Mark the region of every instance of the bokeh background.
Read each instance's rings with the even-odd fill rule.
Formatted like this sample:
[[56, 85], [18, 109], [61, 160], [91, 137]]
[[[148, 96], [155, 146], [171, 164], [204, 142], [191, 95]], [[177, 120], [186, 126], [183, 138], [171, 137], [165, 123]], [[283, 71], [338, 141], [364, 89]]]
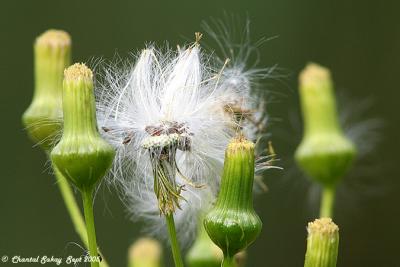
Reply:
[[[73, 37], [73, 61], [89, 61], [96, 57], [111, 58], [117, 53], [126, 57], [130, 51], [142, 48], [145, 42], [152, 41], [160, 43], [167, 39], [172, 45], [180, 43], [199, 29], [201, 21], [210, 17], [221, 17], [224, 11], [244, 16], [248, 14], [252, 24], [252, 36], [256, 39], [263, 36], [277, 37], [260, 47], [261, 66], [278, 65], [284, 76], [267, 83], [282, 95], [269, 106], [274, 121], [270, 127], [274, 144], [285, 171], [272, 171], [267, 174], [266, 181], [270, 191], [256, 198], [256, 208], [264, 223], [262, 235], [249, 250], [248, 266], [264, 266], [281, 267], [303, 266], [306, 234], [306, 223], [314, 218], [317, 208], [311, 203], [318, 191], [300, 174], [294, 170], [291, 154], [298, 139], [292, 133], [302, 131], [288, 119], [298, 110], [297, 73], [309, 61], [315, 61], [331, 68], [337, 88], [353, 100], [346, 104], [351, 107], [366, 97], [372, 99], [374, 104], [366, 116], [380, 117], [385, 124], [381, 134], [381, 141], [369, 159], [361, 162], [366, 168], [345, 178], [339, 189], [335, 211], [335, 221], [340, 226], [341, 238], [338, 266], [389, 267], [399, 266], [400, 236], [400, 183], [398, 167], [399, 130], [400, 24], [400, 1], [351, 1], [347, 0], [327, 1], [270, 0], [224, 1], [154, 1], [105, 1], [3, 0], [0, 4], [0, 88], [1, 145], [0, 162], [1, 166], [0, 207], [0, 255], [47, 256], [81, 255], [82, 250], [72, 243], [81, 243], [72, 228], [53, 177], [48, 172], [45, 155], [28, 140], [20, 121], [21, 115], [31, 101], [33, 86], [32, 63], [32, 44], [35, 37], [48, 28], [66, 29]], [[125, 266], [127, 248], [139, 233], [141, 226], [129, 221], [123, 207], [111, 189], [103, 187], [97, 197], [95, 209], [99, 243], [112, 266]], [[167, 263], [171, 258], [167, 252]]]

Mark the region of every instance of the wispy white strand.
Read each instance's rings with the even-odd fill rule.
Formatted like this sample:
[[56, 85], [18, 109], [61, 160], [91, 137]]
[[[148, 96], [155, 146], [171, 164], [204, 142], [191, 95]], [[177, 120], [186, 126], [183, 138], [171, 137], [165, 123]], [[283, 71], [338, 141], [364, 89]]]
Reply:
[[272, 77], [275, 67], [265, 68], [258, 67], [259, 59], [259, 52], [258, 47], [268, 40], [265, 37], [256, 42], [252, 42], [250, 34], [250, 21], [247, 17], [243, 23], [237, 23], [244, 20], [239, 17], [231, 14], [225, 13], [223, 19], [217, 19], [211, 18], [209, 22], [205, 21], [202, 23], [202, 27], [214, 43], [216, 44], [221, 55], [216, 60], [222, 62], [228, 57], [230, 60], [223, 73], [221, 80], [220, 92], [227, 106], [233, 108], [240, 109], [247, 119], [245, 118], [240, 122], [245, 136], [255, 141], [261, 137], [260, 129], [265, 129], [268, 122], [268, 117], [266, 116], [265, 103], [261, 99], [266, 99], [268, 89], [261, 86], [261, 81]]

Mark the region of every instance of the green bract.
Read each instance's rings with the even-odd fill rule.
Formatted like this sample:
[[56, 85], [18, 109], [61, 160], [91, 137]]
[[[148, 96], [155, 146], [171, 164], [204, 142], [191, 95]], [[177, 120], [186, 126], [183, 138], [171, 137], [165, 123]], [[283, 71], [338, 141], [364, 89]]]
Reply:
[[215, 206], [206, 216], [204, 222], [205, 228], [213, 242], [219, 246], [224, 253], [225, 260], [231, 260], [234, 255], [248, 246], [256, 239], [261, 230], [262, 224], [260, 219], [253, 209], [253, 199], [252, 192], [254, 176], [254, 144], [242, 137], [235, 139], [229, 144], [225, 154], [225, 160], [220, 192]]
[[88, 189], [92, 189], [95, 185], [105, 174], [110, 167], [115, 154], [114, 150], [107, 142], [103, 140], [98, 132], [96, 123], [94, 94], [93, 89], [92, 72], [84, 64], [76, 64], [66, 69], [65, 74], [63, 93], [63, 104], [64, 126], [63, 136], [60, 141], [51, 153], [51, 158], [53, 162], [64, 176], [68, 179], [77, 187], [82, 190]]
[[302, 169], [311, 177], [326, 186], [330, 186], [335, 185], [338, 180], [343, 177], [346, 172], [350, 167], [356, 153], [355, 147], [352, 143], [343, 133], [338, 121], [332, 83], [329, 71], [322, 67], [315, 64], [309, 64], [300, 75], [300, 92], [302, 112], [304, 121], [304, 135], [301, 143], [296, 152], [295, 156], [296, 160]]
[[34, 67], [35, 89], [33, 99], [30, 105], [23, 115], [22, 120], [24, 125], [27, 129], [28, 134], [34, 142], [40, 144], [43, 149], [48, 150], [54, 145], [54, 139], [61, 128], [62, 110], [62, 92], [63, 70], [70, 64], [71, 50], [71, 41], [70, 36], [66, 32], [58, 30], [48, 30], [37, 38], [34, 45]]

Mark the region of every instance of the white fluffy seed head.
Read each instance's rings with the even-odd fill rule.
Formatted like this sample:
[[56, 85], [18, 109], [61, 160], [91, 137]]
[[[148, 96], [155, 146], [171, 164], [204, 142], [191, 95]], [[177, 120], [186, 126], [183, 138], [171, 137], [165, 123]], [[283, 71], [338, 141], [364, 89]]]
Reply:
[[[229, 126], [232, 122], [224, 114], [220, 97], [215, 92], [217, 85], [217, 76], [203, 59], [203, 55], [198, 44], [194, 44], [183, 50], [162, 52], [152, 47], [143, 50], [137, 58], [136, 63], [129, 73], [123, 70], [121, 74], [107, 69], [102, 86], [98, 89], [98, 101], [99, 121], [103, 134], [117, 149], [112, 180], [121, 189], [126, 204], [133, 218], [145, 220], [152, 231], [158, 233], [162, 228], [159, 208], [154, 190], [153, 167], [149, 152], [164, 153], [163, 148], [174, 148], [166, 151], [175, 159], [177, 171], [174, 178], [178, 186], [183, 186], [181, 194], [180, 209], [176, 210], [175, 217], [177, 228], [182, 236], [181, 240], [186, 240], [195, 233], [198, 212], [208, 206], [212, 198], [208, 200], [200, 196], [206, 192], [211, 195], [216, 194], [224, 157], [224, 150], [234, 133]], [[203, 183], [206, 188], [196, 188]]]
[[[176, 170], [174, 179], [177, 186], [181, 187], [179, 205], [175, 210], [175, 221], [179, 237], [182, 243], [189, 244], [197, 231], [197, 219], [200, 213], [205, 212], [212, 204], [218, 191], [218, 187], [223, 165], [225, 149], [230, 139], [236, 135], [238, 131], [247, 131], [255, 135], [256, 131], [251, 129], [251, 123], [240, 124], [230, 111], [237, 108], [242, 118], [245, 109], [253, 115], [263, 116], [265, 111], [259, 111], [252, 101], [251, 88], [255, 80], [263, 71], [246, 68], [247, 55], [240, 55], [234, 59], [232, 65], [218, 58], [214, 54], [206, 55], [197, 42], [186, 47], [179, 47], [176, 51], [168, 48], [163, 51], [150, 46], [137, 54], [135, 65], [127, 64], [122, 69], [106, 68], [104, 74], [103, 81], [97, 89], [98, 120], [104, 137], [115, 146], [117, 151], [111, 181], [121, 189], [122, 198], [134, 220], [140, 219], [145, 222], [149, 233], [159, 236], [166, 229], [164, 220], [160, 213], [159, 203], [154, 192], [154, 157], [162, 157], [173, 158], [171, 167]], [[228, 39], [225, 45], [232, 45]], [[243, 48], [239, 53], [243, 53], [247, 48]]]

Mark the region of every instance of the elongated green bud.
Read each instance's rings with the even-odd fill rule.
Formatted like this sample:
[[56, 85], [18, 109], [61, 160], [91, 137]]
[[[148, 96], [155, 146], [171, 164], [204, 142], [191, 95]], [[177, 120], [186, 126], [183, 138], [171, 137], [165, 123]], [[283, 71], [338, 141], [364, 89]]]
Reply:
[[63, 134], [60, 141], [51, 153], [51, 159], [63, 175], [81, 190], [92, 189], [95, 185], [105, 174], [110, 167], [115, 153], [113, 148], [105, 141], [101, 137], [97, 129], [95, 109], [95, 103], [91, 70], [83, 64], [75, 64], [65, 70], [65, 76], [63, 86], [63, 104], [64, 126]]
[[224, 262], [228, 262], [233, 261], [233, 256], [240, 251], [244, 249], [254, 241], [260, 233], [262, 226], [261, 220], [255, 212], [253, 208], [253, 199], [252, 192], [254, 176], [254, 144], [242, 137], [231, 140], [226, 151], [224, 168], [219, 195], [214, 208], [206, 215], [204, 222], [205, 228], [213, 242], [221, 248], [224, 254]]
[[48, 30], [37, 38], [34, 45], [34, 67], [35, 89], [32, 102], [22, 117], [23, 124], [27, 129], [28, 134], [34, 142], [40, 144], [43, 149], [48, 150], [54, 145], [54, 139], [61, 128], [62, 116], [62, 92], [63, 70], [70, 64], [71, 52], [71, 41], [70, 36], [66, 32], [58, 30]]
[[300, 92], [301, 104], [304, 122], [304, 135], [302, 141], [295, 154], [296, 159], [301, 168], [312, 178], [326, 186], [334, 186], [338, 180], [343, 177], [345, 173], [349, 168], [352, 162], [356, 152], [354, 145], [344, 135], [338, 121], [333, 86], [329, 70], [315, 64], [309, 64], [300, 75]]
[[135, 242], [130, 248], [128, 257], [129, 267], [161, 267], [162, 257], [162, 247], [158, 241], [150, 238], [141, 238]]
[[305, 258], [305, 262], [304, 267], [336, 267], [337, 258], [338, 254], [339, 236], [339, 229], [337, 225], [329, 218], [321, 218], [309, 223], [307, 228], [308, 232], [307, 245], [307, 250]]
[[195, 242], [188, 252], [186, 259], [187, 265], [190, 267], [220, 267], [223, 260], [223, 253], [220, 248], [213, 243], [208, 235], [205, 230], [203, 224], [200, 224], [199, 227], [198, 235]]

